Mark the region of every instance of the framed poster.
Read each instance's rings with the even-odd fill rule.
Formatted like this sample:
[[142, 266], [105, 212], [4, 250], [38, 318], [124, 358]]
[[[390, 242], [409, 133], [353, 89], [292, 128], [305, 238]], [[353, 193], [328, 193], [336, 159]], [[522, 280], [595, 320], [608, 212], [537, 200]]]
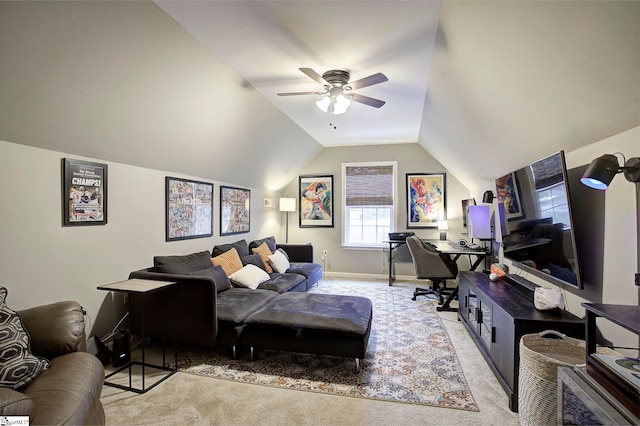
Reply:
[[503, 203], [507, 220], [515, 220], [524, 217], [524, 212], [522, 207], [518, 182], [515, 173], [511, 173], [499, 178], [495, 180], [497, 199], [499, 203]]
[[243, 233], [250, 232], [250, 190], [225, 186], [221, 186], [220, 195], [220, 236]]
[[333, 200], [333, 175], [308, 175], [299, 177], [299, 192], [300, 196], [299, 205], [299, 226], [303, 228], [306, 227], [334, 227]]
[[407, 201], [407, 228], [426, 228], [438, 226], [438, 221], [446, 219], [446, 173], [406, 173], [406, 179]]
[[172, 241], [197, 238], [209, 237], [213, 235], [213, 184], [209, 183], [171, 177], [166, 177], [166, 241]]
[[62, 181], [63, 226], [102, 225], [107, 224], [107, 164], [62, 158]]

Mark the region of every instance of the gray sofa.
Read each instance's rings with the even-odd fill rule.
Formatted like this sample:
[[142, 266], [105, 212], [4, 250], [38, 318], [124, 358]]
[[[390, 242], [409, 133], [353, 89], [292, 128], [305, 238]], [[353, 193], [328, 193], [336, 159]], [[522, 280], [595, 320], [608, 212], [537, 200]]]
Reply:
[[[234, 358], [246, 318], [263, 307], [282, 293], [306, 291], [318, 282], [322, 276], [321, 265], [313, 263], [313, 246], [309, 244], [276, 244], [273, 236], [248, 243], [243, 239], [229, 244], [214, 246], [211, 253], [207, 251], [179, 256], [154, 256], [154, 266], [132, 272], [128, 278], [146, 279], [178, 282], [169, 290], [172, 294], [131, 295], [131, 329], [133, 334], [140, 336], [143, 310], [144, 314], [145, 336], [161, 339], [163, 325], [165, 329], [165, 336], [170, 338], [175, 330], [178, 341], [209, 346], [230, 346]], [[235, 248], [243, 264], [264, 268], [261, 256], [251, 251], [265, 242], [274, 251], [279, 249], [286, 253], [291, 267], [283, 273], [271, 272], [268, 280], [260, 283], [257, 289], [233, 287], [222, 266], [213, 266], [211, 259]]]

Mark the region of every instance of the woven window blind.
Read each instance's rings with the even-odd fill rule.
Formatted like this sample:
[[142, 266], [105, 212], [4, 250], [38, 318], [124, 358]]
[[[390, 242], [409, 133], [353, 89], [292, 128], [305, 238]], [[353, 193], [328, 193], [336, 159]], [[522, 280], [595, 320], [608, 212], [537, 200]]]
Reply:
[[530, 167], [531, 167], [535, 183], [536, 190], [540, 190], [554, 185], [563, 181], [562, 167], [562, 163], [559, 157], [555, 155], [533, 163]]
[[345, 184], [346, 206], [393, 206], [393, 165], [364, 165], [362, 166], [345, 166]]

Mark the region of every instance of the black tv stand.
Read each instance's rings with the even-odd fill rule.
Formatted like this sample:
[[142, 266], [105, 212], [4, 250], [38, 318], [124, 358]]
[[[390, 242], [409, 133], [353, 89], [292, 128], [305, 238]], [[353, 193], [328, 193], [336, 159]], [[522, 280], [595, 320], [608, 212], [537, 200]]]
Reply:
[[535, 308], [533, 302], [533, 292], [534, 284], [519, 276], [509, 276], [494, 282], [490, 281], [487, 274], [465, 271], [459, 273], [459, 305], [458, 316], [468, 331], [496, 377], [509, 397], [509, 407], [513, 412], [518, 410], [519, 344], [523, 335], [549, 330], [554, 330], [575, 338], [584, 339], [585, 327], [583, 320], [566, 311], [540, 311]]

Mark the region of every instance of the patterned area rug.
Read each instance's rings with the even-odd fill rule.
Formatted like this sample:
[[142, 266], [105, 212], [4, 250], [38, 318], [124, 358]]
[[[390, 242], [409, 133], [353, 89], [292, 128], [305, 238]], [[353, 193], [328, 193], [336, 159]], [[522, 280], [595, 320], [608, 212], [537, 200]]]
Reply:
[[411, 300], [411, 290], [394, 287], [375, 287], [360, 283], [322, 281], [309, 292], [363, 296], [371, 299], [373, 306], [373, 323], [365, 359], [360, 364], [360, 370], [355, 372], [355, 359], [267, 350], [256, 350], [254, 362], [250, 361], [248, 353], [239, 353], [237, 360], [231, 360], [229, 352], [211, 348], [188, 349], [179, 355], [179, 371], [233, 381], [332, 394], [477, 411], [478, 407], [474, 400], [449, 337], [435, 309], [435, 303], [423, 300], [416, 302]]

